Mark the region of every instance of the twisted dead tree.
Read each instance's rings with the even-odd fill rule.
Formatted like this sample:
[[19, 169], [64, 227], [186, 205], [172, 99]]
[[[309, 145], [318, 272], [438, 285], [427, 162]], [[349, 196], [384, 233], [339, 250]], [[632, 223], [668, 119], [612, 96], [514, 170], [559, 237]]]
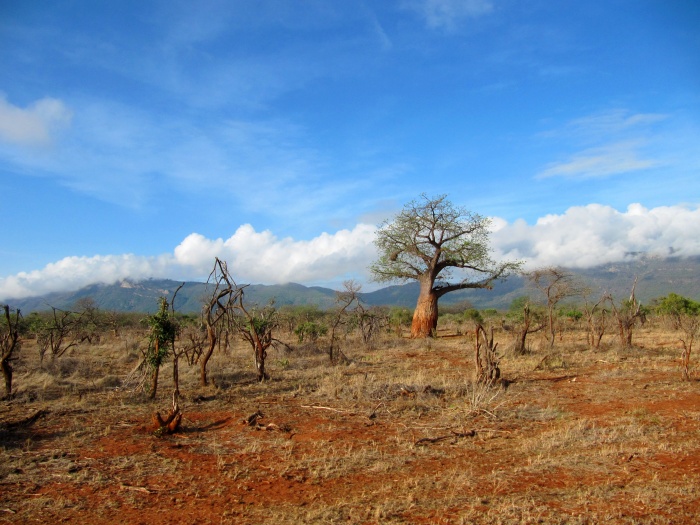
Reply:
[[503, 328], [514, 333], [515, 335], [513, 352], [517, 355], [523, 355], [528, 353], [526, 341], [529, 335], [543, 330], [546, 326], [546, 320], [543, 313], [539, 307], [532, 305], [528, 297], [524, 296], [513, 301], [508, 316], [513, 322], [513, 326], [506, 327], [503, 323]]
[[590, 303], [586, 297], [584, 305], [584, 312], [587, 324], [587, 340], [589, 345], [596, 349], [600, 348], [601, 341], [605, 333], [608, 326], [608, 316], [609, 312], [605, 305], [612, 299], [608, 293], [603, 293], [596, 303]]
[[270, 378], [265, 369], [265, 362], [267, 355], [267, 350], [274, 344], [282, 343], [273, 337], [273, 332], [279, 325], [278, 315], [273, 302], [262, 308], [247, 308], [243, 302], [243, 294], [242, 289], [235, 306], [238, 315], [231, 317], [234, 327], [242, 338], [250, 344], [253, 350], [257, 379], [261, 382]]
[[331, 323], [331, 332], [329, 348], [328, 352], [330, 361], [335, 362], [338, 360], [347, 361], [347, 357], [342, 351], [336, 343], [338, 339], [337, 333], [338, 329], [348, 321], [350, 312], [354, 304], [356, 309], [360, 302], [359, 297], [359, 293], [361, 286], [353, 280], [348, 280], [343, 283], [344, 289], [341, 291], [337, 291], [335, 300], [336, 306], [333, 311], [333, 315]]
[[4, 320], [5, 322], [0, 331], [0, 367], [2, 370], [5, 386], [6, 396], [10, 398], [12, 390], [13, 369], [11, 361], [14, 352], [19, 350], [21, 343], [19, 335], [19, 325], [22, 317], [19, 309], [12, 311], [8, 305], [3, 305]]
[[670, 319], [673, 329], [679, 331], [683, 335], [679, 338], [683, 348], [681, 358], [681, 362], [683, 377], [686, 381], [691, 379], [690, 364], [690, 360], [694, 344], [700, 333], [700, 303], [691, 300], [687, 298], [671, 292], [667, 297], [663, 298], [656, 307], [656, 312]]
[[618, 324], [620, 342], [622, 347], [628, 349], [632, 347], [632, 336], [634, 328], [638, 322], [644, 323], [646, 319], [646, 315], [641, 304], [636, 298], [635, 293], [637, 282], [637, 278], [635, 277], [630, 296], [630, 298], [621, 302], [619, 306], [616, 305], [611, 295], [607, 295], [614, 316]]
[[216, 347], [221, 327], [227, 323], [235, 304], [243, 295], [243, 288], [237, 285], [228, 270], [226, 262], [216, 257], [214, 267], [207, 281], [207, 285], [214, 285], [209, 299], [203, 306], [202, 319], [206, 329], [209, 344], [199, 358], [201, 386], [208, 386], [207, 365]]
[[500, 371], [499, 364], [500, 360], [496, 350], [499, 343], [494, 343], [493, 327], [488, 334], [483, 326], [477, 322], [475, 332], [475, 356], [476, 378], [477, 382], [487, 384], [492, 384], [500, 378]]
[[58, 358], [77, 345], [81, 342], [80, 332], [81, 322], [81, 314], [71, 311], [58, 309], [52, 306], [52, 315], [48, 322], [43, 325], [37, 335], [37, 341], [39, 345], [40, 357], [42, 363], [47, 350], [50, 350], [52, 358]]
[[557, 304], [565, 298], [575, 296], [580, 294], [582, 287], [577, 281], [573, 274], [561, 268], [555, 267], [546, 267], [524, 274], [531, 284], [544, 295], [546, 302], [548, 329], [547, 333], [550, 344], [550, 348], [553, 348], [555, 343], [555, 333], [556, 329], [555, 324], [556, 315], [555, 308]]

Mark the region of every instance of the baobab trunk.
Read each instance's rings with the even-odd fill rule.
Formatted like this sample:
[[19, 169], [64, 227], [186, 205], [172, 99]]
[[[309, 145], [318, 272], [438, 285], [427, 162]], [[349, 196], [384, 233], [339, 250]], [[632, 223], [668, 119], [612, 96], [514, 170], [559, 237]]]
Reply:
[[438, 316], [438, 296], [432, 289], [432, 283], [426, 281], [421, 283], [420, 292], [412, 322], [411, 333], [411, 338], [422, 338], [433, 337], [437, 328]]

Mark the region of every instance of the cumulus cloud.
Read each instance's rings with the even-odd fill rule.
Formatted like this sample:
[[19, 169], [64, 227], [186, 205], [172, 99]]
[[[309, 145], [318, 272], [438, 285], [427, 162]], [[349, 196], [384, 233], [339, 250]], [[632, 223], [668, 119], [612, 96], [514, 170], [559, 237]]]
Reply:
[[494, 220], [494, 231], [492, 239], [496, 257], [501, 258], [525, 260], [529, 268], [554, 265], [575, 268], [585, 268], [607, 263], [628, 260], [640, 253], [655, 254], [665, 256], [691, 256], [700, 255], [700, 237], [697, 232], [700, 221], [700, 207], [667, 206], [648, 209], [638, 204], [631, 204], [626, 211], [619, 211], [609, 206], [591, 204], [586, 206], [572, 207], [562, 214], [543, 216], [532, 226], [519, 219], [511, 224], [499, 219]]
[[291, 282], [315, 282], [336, 279], [344, 275], [363, 271], [367, 261], [372, 259], [375, 253], [373, 243], [375, 227], [367, 224], [359, 224], [352, 230], [341, 230], [333, 234], [324, 233], [310, 240], [279, 239], [270, 231], [257, 232], [251, 225], [243, 225], [229, 238], [212, 240], [198, 234], [190, 234], [173, 250], [176, 263], [203, 273], [210, 270], [215, 256], [226, 260], [229, 268], [237, 279], [246, 282], [282, 283]]
[[310, 240], [295, 240], [291, 238], [278, 238], [270, 231], [257, 232], [251, 225], [243, 225], [228, 239], [209, 239], [197, 233], [190, 234], [171, 253], [157, 256], [143, 256], [131, 254], [84, 257], [67, 257], [41, 269], [0, 278], [0, 300], [41, 295], [51, 292], [74, 290], [95, 283], [113, 283], [123, 279], [139, 280], [148, 278], [205, 279], [211, 270], [215, 256], [227, 261], [229, 270], [238, 282], [271, 284], [291, 282], [310, 284], [340, 284], [345, 278], [358, 278], [375, 255], [373, 242], [375, 227], [367, 224], [359, 224], [351, 230], [341, 230], [331, 234], [325, 232]]
[[[224, 259], [237, 282], [270, 284], [291, 282], [338, 287], [344, 279], [354, 278], [361, 282], [367, 279], [366, 268], [377, 257], [373, 242], [377, 228], [369, 224], [358, 224], [353, 229], [321, 234], [309, 240], [276, 237], [272, 231], [257, 231], [247, 223], [241, 226], [228, 238], [211, 239], [197, 233], [190, 234], [170, 253], [157, 256], [113, 255], [86, 257], [67, 257], [42, 269], [0, 278], [0, 300], [41, 295], [49, 292], [73, 290], [98, 282], [111, 283], [124, 279], [166, 278], [204, 280], [211, 270], [215, 256]], [[700, 207], [676, 205], [648, 209], [639, 204], [631, 204], [624, 212], [599, 203], [570, 208], [563, 214], [546, 215], [531, 225], [520, 219], [512, 223], [493, 217], [492, 247], [495, 260], [524, 260], [529, 269], [544, 266], [560, 266], [582, 268], [633, 259], [638, 253], [681, 256], [700, 256], [700, 237], [697, 233], [700, 222]]]
[[17, 107], [7, 101], [5, 97], [0, 95], [0, 140], [11, 143], [28, 146], [43, 146], [51, 143], [53, 134], [59, 129], [70, 125], [72, 113], [62, 101], [52, 98], [43, 98], [35, 102], [26, 108]]
[[111, 283], [124, 279], [142, 280], [150, 277], [165, 276], [175, 270], [172, 257], [165, 255], [157, 257], [147, 257], [130, 254], [121, 255], [71, 256], [47, 265], [42, 269], [28, 272], [21, 272], [15, 275], [0, 279], [0, 298], [4, 299], [37, 296], [52, 292], [76, 290], [93, 283]]
[[427, 26], [433, 29], [453, 30], [459, 22], [465, 19], [480, 16], [488, 13], [493, 10], [493, 3], [488, 0], [414, 0], [403, 3], [405, 7], [414, 11], [424, 18]]

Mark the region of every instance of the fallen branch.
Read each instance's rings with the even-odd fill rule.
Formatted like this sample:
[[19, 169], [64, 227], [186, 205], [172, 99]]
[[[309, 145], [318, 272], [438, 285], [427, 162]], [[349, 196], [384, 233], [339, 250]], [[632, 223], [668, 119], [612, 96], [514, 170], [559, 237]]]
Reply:
[[342, 413], [352, 415], [356, 414], [354, 413], [356, 412], [338, 409], [337, 409], [330, 407], [314, 405], [301, 405], [300, 407], [302, 408], [319, 409], [331, 411], [338, 413]]
[[430, 438], [428, 437], [417, 440], [414, 444], [414, 446], [421, 446], [427, 444], [431, 444], [439, 442], [449, 438], [461, 438], [472, 437], [476, 436], [476, 430], [471, 430], [466, 432], [460, 432], [452, 431], [451, 434]]
[[141, 492], [148, 494], [151, 494], [156, 492], [152, 490], [144, 487], [133, 486], [122, 484], [120, 484], [120, 488], [124, 490], [129, 490]]
[[35, 422], [41, 417], [47, 414], [47, 410], [38, 410], [36, 413], [19, 421], [1, 424], [5, 430], [10, 430], [21, 427], [26, 427], [31, 425]]
[[272, 423], [264, 424], [259, 422], [260, 419], [264, 418], [264, 414], [259, 410], [242, 420], [242, 424], [246, 425], [257, 430], [276, 431], [287, 432], [291, 432], [291, 427], [287, 424], [276, 425], [278, 424]]

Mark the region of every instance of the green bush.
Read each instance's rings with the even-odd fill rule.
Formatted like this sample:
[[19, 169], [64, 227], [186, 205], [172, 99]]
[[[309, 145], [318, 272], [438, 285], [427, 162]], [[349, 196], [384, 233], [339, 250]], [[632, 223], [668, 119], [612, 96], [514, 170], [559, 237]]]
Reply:
[[297, 327], [294, 331], [295, 335], [297, 335], [299, 343], [302, 343], [305, 339], [314, 342], [320, 337], [327, 333], [328, 329], [325, 325], [312, 321], [306, 321], [297, 326]]

